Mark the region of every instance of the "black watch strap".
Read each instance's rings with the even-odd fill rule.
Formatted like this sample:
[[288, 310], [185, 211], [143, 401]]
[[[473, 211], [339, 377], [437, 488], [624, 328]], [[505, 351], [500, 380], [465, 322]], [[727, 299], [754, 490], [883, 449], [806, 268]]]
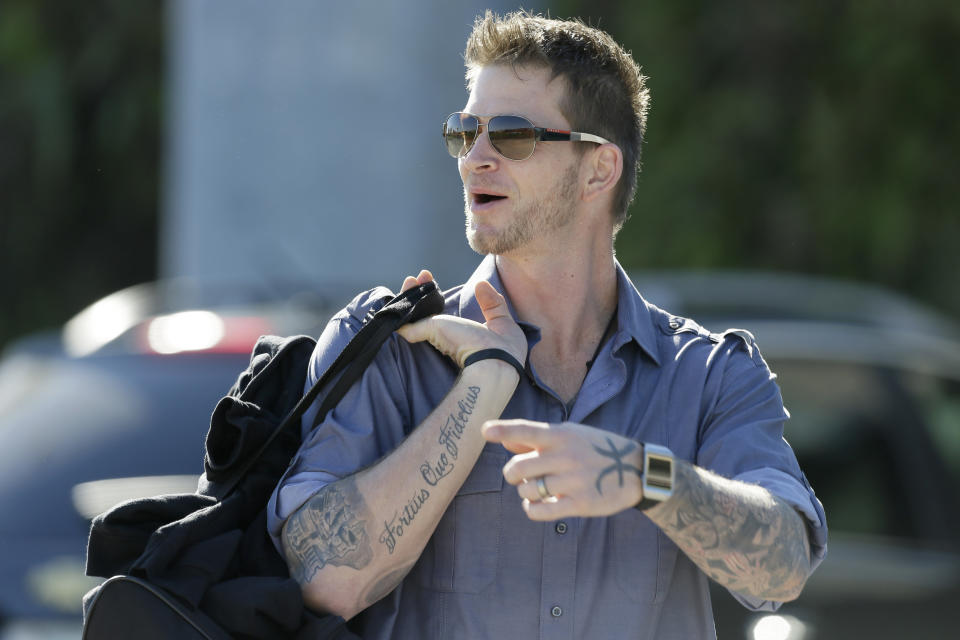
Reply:
[[524, 374], [524, 367], [514, 356], [505, 350], [497, 348], [490, 348], [477, 351], [471, 354], [465, 359], [463, 367], [464, 368], [478, 361], [489, 359], [497, 359], [505, 362], [509, 364], [517, 371], [518, 375], [522, 378]]
[[641, 511], [645, 511], [650, 508], [659, 504], [661, 504], [661, 501], [655, 500], [648, 498], [644, 497], [640, 502], [635, 505], [635, 508]]

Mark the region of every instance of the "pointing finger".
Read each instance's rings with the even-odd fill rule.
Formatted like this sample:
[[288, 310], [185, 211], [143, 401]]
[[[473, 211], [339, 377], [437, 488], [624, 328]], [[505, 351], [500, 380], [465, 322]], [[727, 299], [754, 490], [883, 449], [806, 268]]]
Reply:
[[482, 428], [482, 435], [488, 442], [509, 443], [514, 447], [526, 446], [528, 450], [548, 448], [557, 442], [558, 433], [547, 423], [524, 420], [493, 420], [485, 422]]
[[524, 444], [515, 442], [507, 441], [501, 441], [502, 446], [510, 452], [516, 454], [521, 454], [536, 450], [534, 448]]

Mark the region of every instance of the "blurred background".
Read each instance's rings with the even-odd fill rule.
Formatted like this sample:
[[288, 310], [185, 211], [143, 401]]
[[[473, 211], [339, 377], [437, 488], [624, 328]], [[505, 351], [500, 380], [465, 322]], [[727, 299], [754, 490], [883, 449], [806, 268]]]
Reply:
[[[443, 282], [455, 282], [474, 259], [447, 231], [459, 231], [462, 205], [454, 167], [444, 155], [435, 123], [464, 103], [461, 51], [473, 17], [485, 5], [471, 2], [359, 2], [354, 9], [299, 1], [282, 10], [247, 1], [225, 8], [212, 3], [90, 1], [79, 6], [43, 0], [6, 0], [0, 8], [0, 262], [4, 276], [0, 344], [41, 327], [55, 327], [93, 300], [128, 285], [172, 275], [228, 276], [251, 246], [238, 233], [255, 223], [263, 236], [255, 271], [329, 281], [330, 263], [303, 250], [295, 236], [327, 253], [342, 220], [369, 217], [385, 237], [414, 224], [443, 231], [425, 240], [432, 255], [405, 256], [424, 247], [374, 240], [377, 255], [351, 263], [358, 283], [397, 279], [399, 267], [431, 266]], [[637, 198], [616, 250], [624, 265], [639, 267], [737, 267], [820, 274], [880, 284], [911, 295], [955, 317], [960, 315], [957, 193], [960, 65], [960, 7], [951, 0], [767, 2], [724, 0], [713, 2], [562, 0], [538, 7], [560, 16], [577, 15], [609, 31], [631, 51], [649, 77], [653, 100]], [[355, 263], [385, 261], [374, 268]]]
[[[6, 0], [0, 5], [0, 508], [0, 638], [77, 637], [78, 596], [92, 584], [81, 576], [87, 518], [126, 496], [190, 487], [201, 468], [205, 419], [242, 368], [259, 333], [315, 333], [351, 293], [430, 267], [444, 286], [462, 282], [478, 260], [462, 239], [462, 195], [455, 167], [440, 142], [440, 121], [466, 101], [461, 53], [474, 16], [489, 7], [504, 13], [517, 5], [468, 1], [319, 3], [299, 0], [282, 4], [172, 0], [161, 2]], [[960, 145], [960, 5], [952, 0], [816, 0], [811, 2], [559, 0], [526, 7], [583, 19], [610, 32], [643, 65], [653, 96], [636, 200], [617, 242], [617, 256], [650, 300], [718, 330], [732, 324], [752, 329], [780, 380], [793, 417], [787, 434], [826, 506], [831, 525], [831, 555], [802, 599], [776, 616], [749, 615], [716, 593], [720, 638], [947, 637], [960, 623], [954, 602], [960, 591], [960, 399], [958, 149]]]

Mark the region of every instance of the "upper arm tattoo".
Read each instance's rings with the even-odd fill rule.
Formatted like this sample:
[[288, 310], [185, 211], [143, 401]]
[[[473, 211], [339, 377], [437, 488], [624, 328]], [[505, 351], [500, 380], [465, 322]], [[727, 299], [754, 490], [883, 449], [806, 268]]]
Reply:
[[366, 527], [372, 518], [366, 503], [357, 488], [355, 478], [348, 477], [323, 488], [289, 518], [284, 528], [283, 537], [285, 553], [292, 576], [301, 582], [309, 582], [325, 565], [344, 566], [360, 569], [368, 565], [372, 559], [373, 553]]
[[[751, 595], [760, 595], [773, 600], [797, 593], [807, 578], [809, 563], [809, 545], [803, 519], [789, 504], [767, 493], [735, 495], [720, 490], [701, 479], [690, 465], [677, 465], [677, 472], [685, 476], [675, 489], [673, 507], [662, 527], [709, 576], [724, 586]], [[681, 488], [680, 496], [675, 490]]]

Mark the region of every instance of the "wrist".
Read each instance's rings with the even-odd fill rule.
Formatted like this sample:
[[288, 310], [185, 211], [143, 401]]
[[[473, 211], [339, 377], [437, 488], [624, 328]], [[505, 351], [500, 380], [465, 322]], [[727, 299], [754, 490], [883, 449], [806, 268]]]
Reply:
[[498, 348], [488, 348], [476, 351], [465, 358], [463, 365], [463, 369], [481, 362], [494, 361], [507, 365], [517, 372], [519, 378], [522, 378], [524, 371], [524, 366], [519, 360], [506, 350]]
[[469, 385], [478, 385], [483, 388], [492, 390], [499, 394], [512, 395], [519, 383], [519, 377], [513, 367], [505, 362], [495, 359], [484, 359], [471, 364], [461, 370], [458, 379]]
[[641, 485], [642, 489], [642, 497], [639, 503], [634, 506], [639, 510], [645, 511], [660, 504], [672, 496], [676, 478], [674, 454], [667, 448], [656, 444], [643, 443], [642, 461], [643, 460]]
[[485, 419], [493, 419], [497, 418], [509, 402], [515, 392], [519, 382], [519, 378], [514, 368], [505, 362], [495, 359], [482, 359], [461, 370], [455, 385], [479, 389], [481, 400], [478, 406]]

